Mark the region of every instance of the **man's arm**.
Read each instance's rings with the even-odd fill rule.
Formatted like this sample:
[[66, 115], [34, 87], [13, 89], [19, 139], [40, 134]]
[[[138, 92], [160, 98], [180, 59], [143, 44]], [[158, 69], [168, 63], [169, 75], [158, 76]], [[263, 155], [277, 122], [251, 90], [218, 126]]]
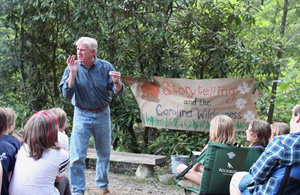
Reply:
[[75, 87], [74, 83], [73, 86], [69, 87], [68, 81], [69, 75], [69, 71], [67, 67], [64, 73], [63, 77], [59, 85], [59, 89], [62, 94], [63, 97], [69, 100], [71, 100], [75, 91]]
[[118, 80], [120, 81], [114, 82], [114, 86], [116, 89], [116, 91], [120, 92], [122, 89], [122, 84], [121, 80]]
[[69, 77], [68, 80], [68, 86], [71, 87], [74, 85], [75, 79], [77, 72], [78, 69], [77, 64], [76, 56], [74, 54], [73, 56], [69, 56], [66, 62], [70, 71]]
[[124, 91], [124, 87], [125, 87], [122, 81], [121, 80], [121, 73], [116, 71], [110, 71], [109, 73], [112, 78], [114, 85], [114, 90], [115, 88], [114, 92], [117, 94], [119, 94], [123, 92]]
[[249, 173], [253, 176], [255, 184], [262, 183], [266, 182], [267, 180], [273, 172], [276, 165], [283, 155], [284, 153], [284, 148], [281, 143], [279, 139], [274, 138], [269, 144], [265, 150], [260, 157], [250, 169]]
[[73, 56], [69, 56], [66, 62], [68, 66], [65, 71], [62, 79], [59, 86], [59, 89], [64, 97], [67, 99], [71, 100], [75, 91], [75, 89], [74, 85], [77, 72], [78, 68], [76, 58], [73, 54]]

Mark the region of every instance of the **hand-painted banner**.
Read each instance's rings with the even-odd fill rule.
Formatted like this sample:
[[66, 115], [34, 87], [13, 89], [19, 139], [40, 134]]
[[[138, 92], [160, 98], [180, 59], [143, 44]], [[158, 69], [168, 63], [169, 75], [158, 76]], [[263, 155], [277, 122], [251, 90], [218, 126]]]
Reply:
[[198, 131], [208, 131], [210, 120], [217, 115], [225, 114], [233, 119], [236, 125], [236, 130], [246, 130], [250, 121], [254, 119], [258, 118], [254, 103], [257, 99], [258, 95], [252, 93], [255, 85], [255, 79], [208, 79], [202, 80], [180, 79], [174, 79], [158, 77], [153, 77], [153, 82], [149, 82], [145, 79], [139, 79], [132, 77], [122, 76], [123, 81], [130, 87], [136, 99], [140, 109], [143, 124], [148, 127]]

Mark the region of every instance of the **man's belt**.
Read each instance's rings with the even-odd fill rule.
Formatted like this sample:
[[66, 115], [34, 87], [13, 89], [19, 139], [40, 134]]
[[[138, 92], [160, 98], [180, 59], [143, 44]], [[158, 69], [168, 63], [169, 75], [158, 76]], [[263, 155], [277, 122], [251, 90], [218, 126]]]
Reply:
[[85, 110], [91, 112], [102, 112], [110, 105], [108, 104], [106, 105], [105, 106], [101, 108], [91, 109], [86, 108], [82, 108], [78, 106], [77, 107], [83, 110]]

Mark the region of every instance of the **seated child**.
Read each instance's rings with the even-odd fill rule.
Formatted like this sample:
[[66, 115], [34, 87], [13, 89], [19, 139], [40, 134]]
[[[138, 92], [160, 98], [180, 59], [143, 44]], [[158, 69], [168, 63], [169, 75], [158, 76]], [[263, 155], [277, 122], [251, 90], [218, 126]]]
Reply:
[[0, 159], [2, 167], [2, 180], [1, 184], [2, 186], [0, 195], [6, 195], [10, 194], [8, 192], [9, 184], [14, 167], [15, 163], [15, 157], [17, 153], [17, 149], [12, 145], [5, 140], [3, 139], [7, 126], [7, 119], [3, 108], [0, 108]]
[[[254, 163], [248, 172], [236, 172], [233, 176], [230, 183], [230, 194], [235, 195], [241, 194], [246, 195], [254, 194], [261, 195], [277, 194], [278, 186], [280, 184], [282, 177], [273, 177], [274, 173], [283, 168], [288, 166], [300, 163], [300, 157], [299, 153], [300, 143], [300, 105], [296, 105], [292, 110], [292, 114], [290, 122], [290, 132], [289, 134], [277, 136], [272, 139], [261, 155], [259, 159]], [[288, 185], [296, 182], [295, 181], [291, 182], [287, 182], [287, 186]], [[298, 193], [289, 193], [292, 194], [300, 194]]]
[[61, 148], [62, 148], [68, 151], [69, 141], [69, 139], [66, 133], [65, 134], [65, 130], [67, 126], [67, 115], [65, 111], [63, 109], [59, 108], [54, 108], [52, 109], [51, 109], [57, 117], [59, 126], [58, 138], [58, 142]]
[[275, 136], [289, 134], [290, 132], [290, 128], [288, 124], [281, 122], [276, 122], [272, 124], [271, 127], [271, 136], [269, 140], [270, 142]]
[[16, 114], [14, 110], [10, 108], [5, 108], [3, 109], [7, 118], [7, 126], [4, 137], [2, 138], [14, 146], [17, 150], [17, 152], [20, 148], [22, 144], [21, 142], [9, 134], [10, 133], [14, 131], [16, 119], [17, 118]]
[[249, 147], [256, 148], [264, 148], [268, 145], [269, 139], [271, 135], [271, 128], [269, 123], [265, 121], [259, 120], [255, 120], [251, 121], [247, 130], [246, 129], [247, 137], [247, 141], [251, 142], [250, 143]]
[[[57, 134], [59, 130], [57, 117], [54, 113], [46, 110], [35, 113], [30, 118], [24, 126], [24, 143], [18, 152], [15, 167], [9, 188], [9, 193], [13, 195], [30, 195], [34, 194], [45, 195], [50, 195], [71, 194], [68, 184], [68, 180], [63, 174], [69, 162], [69, 156], [67, 151], [62, 149], [58, 145], [58, 138]], [[63, 182], [65, 183], [64, 188], [58, 188], [62, 191], [60, 191], [55, 187], [55, 183], [60, 184]]]
[[[234, 144], [235, 142], [234, 128], [235, 126], [231, 118], [225, 115], [218, 115], [211, 120], [210, 125], [209, 135], [210, 139], [209, 140], [210, 142], [223, 143], [229, 143]], [[185, 174], [185, 178], [198, 184], [201, 184], [202, 176], [204, 167], [201, 163], [197, 163]], [[181, 173], [183, 171], [187, 168], [187, 166], [183, 164], [179, 164], [177, 168], [177, 173]], [[207, 146], [206, 146], [203, 151], [204, 153]]]

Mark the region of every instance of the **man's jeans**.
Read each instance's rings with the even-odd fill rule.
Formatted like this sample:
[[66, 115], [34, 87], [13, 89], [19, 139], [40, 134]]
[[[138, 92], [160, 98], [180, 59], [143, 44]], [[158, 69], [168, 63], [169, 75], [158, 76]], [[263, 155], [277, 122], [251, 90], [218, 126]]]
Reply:
[[245, 175], [241, 180], [238, 186], [239, 190], [240, 190], [242, 195], [251, 195], [251, 193], [250, 193], [248, 188], [247, 187], [253, 180], [253, 178], [249, 173]]
[[95, 147], [97, 151], [96, 179], [96, 184], [98, 188], [108, 188], [109, 161], [110, 156], [111, 134], [110, 107], [108, 107], [102, 112], [92, 112], [82, 109], [75, 107], [74, 113], [73, 124], [73, 128], [71, 136], [70, 153], [70, 182], [74, 193], [79, 193], [84, 194], [85, 188], [85, 161], [87, 153], [87, 149], [89, 146], [90, 135], [92, 134], [94, 137]]

